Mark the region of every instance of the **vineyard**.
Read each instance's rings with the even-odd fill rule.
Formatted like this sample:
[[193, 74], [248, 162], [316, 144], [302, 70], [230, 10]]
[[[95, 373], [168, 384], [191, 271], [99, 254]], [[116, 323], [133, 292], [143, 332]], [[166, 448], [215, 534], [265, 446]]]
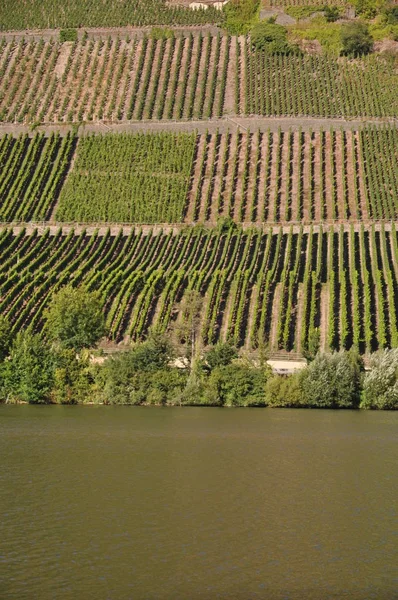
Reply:
[[67, 4], [61, 0], [26, 0], [16, 3], [9, 0], [2, 0], [0, 7], [0, 30], [15, 30], [66, 27], [102, 27], [105, 23], [109, 27], [132, 25], [140, 26], [147, 25], [190, 25], [219, 22], [222, 18], [220, 12], [213, 9], [194, 11], [176, 6], [174, 7], [168, 6], [165, 0], [106, 0], [68, 0]]
[[61, 221], [100, 222], [130, 222], [161, 223], [182, 221], [195, 148], [196, 134], [177, 134], [161, 133], [153, 134], [89, 136], [80, 139], [75, 164], [61, 193], [59, 205], [56, 211], [56, 219]]
[[390, 231], [361, 228], [357, 230], [341, 227], [323, 232], [319, 227], [287, 233], [277, 229], [266, 234], [254, 229], [248, 231], [187, 229], [179, 234], [146, 235], [132, 231], [129, 236], [107, 234], [103, 236], [59, 232], [51, 237], [49, 229], [42, 235], [22, 232], [15, 236], [11, 230], [3, 229], [0, 236], [0, 311], [9, 318], [14, 332], [27, 325], [39, 330], [42, 323], [43, 311], [53, 294], [68, 282], [75, 286], [83, 284], [102, 293], [110, 339], [141, 339], [151, 327], [166, 332], [173, 322], [183, 319], [179, 306], [187, 290], [198, 290], [203, 300], [200, 329], [202, 344], [209, 344], [221, 339], [251, 349], [266, 346], [273, 350], [282, 349], [303, 352], [319, 330], [322, 348], [348, 348], [355, 344], [362, 352], [397, 344], [397, 310], [398, 246], [395, 228]]
[[68, 135], [62, 138], [58, 135], [52, 135], [46, 138], [43, 134], [36, 134], [32, 139], [25, 135], [16, 138], [8, 135], [0, 138], [0, 220], [4, 222], [13, 221], [46, 220], [50, 218], [53, 207], [57, 199], [71, 161], [76, 141], [73, 135]]
[[76, 137], [69, 133], [66, 137], [36, 135], [32, 138], [5, 136], [0, 139], [0, 218], [1, 222], [53, 220], [66, 222], [175, 223], [183, 222], [216, 224], [220, 217], [228, 217], [239, 223], [276, 224], [384, 220], [398, 220], [398, 130], [393, 127], [365, 127], [359, 130], [289, 131], [220, 134], [170, 133], [111, 134]]
[[394, 62], [376, 55], [356, 60], [340, 59], [319, 55], [287, 56], [271, 56], [251, 52], [247, 38], [198, 33], [176, 38], [157, 40], [146, 37], [142, 39], [87, 39], [72, 43], [61, 43], [54, 41], [0, 41], [0, 122], [47, 123], [142, 120], [201, 119], [237, 114], [258, 115], [369, 116], [395, 116], [398, 112], [398, 75]]

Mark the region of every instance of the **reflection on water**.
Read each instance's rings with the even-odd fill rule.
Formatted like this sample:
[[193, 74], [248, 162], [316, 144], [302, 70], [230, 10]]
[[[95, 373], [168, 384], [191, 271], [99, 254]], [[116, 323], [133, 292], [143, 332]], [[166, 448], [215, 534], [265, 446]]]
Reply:
[[391, 600], [398, 598], [397, 502], [397, 413], [384, 413], [250, 409], [0, 406], [0, 498], [3, 515], [0, 524], [0, 599], [120, 599], [325, 600]]

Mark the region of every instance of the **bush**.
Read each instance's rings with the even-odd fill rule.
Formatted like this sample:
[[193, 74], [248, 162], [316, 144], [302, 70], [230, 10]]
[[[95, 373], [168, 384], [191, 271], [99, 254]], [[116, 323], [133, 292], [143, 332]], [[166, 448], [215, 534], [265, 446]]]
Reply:
[[304, 400], [301, 388], [300, 378], [301, 374], [299, 373], [288, 377], [274, 376], [267, 381], [265, 392], [266, 401], [269, 407], [292, 407], [290, 408], [300, 407], [304, 404]]
[[359, 406], [361, 387], [361, 373], [364, 365], [355, 350], [330, 354], [318, 354], [308, 368], [302, 371], [300, 378], [300, 384], [303, 396], [303, 402], [307, 407], [328, 408], [355, 408]]
[[367, 54], [371, 52], [373, 48], [373, 39], [366, 24], [360, 22], [346, 23], [342, 26], [340, 36], [342, 47], [342, 54], [344, 55], [357, 57], [358, 56]]
[[5, 364], [4, 371], [5, 388], [7, 392], [8, 399], [26, 402], [33, 404], [46, 403], [50, 401], [50, 395], [54, 381], [54, 357], [50, 349], [43, 339], [41, 335], [35, 335], [26, 331], [18, 334], [12, 346], [9, 359]]
[[324, 13], [325, 18], [328, 23], [337, 21], [340, 17], [341, 16], [339, 8], [336, 6], [325, 6]]
[[297, 49], [289, 44], [287, 40], [287, 34], [286, 29], [282, 26], [274, 23], [262, 22], [254, 26], [250, 33], [250, 36], [252, 47], [256, 50], [265, 52], [269, 54], [282, 54], [286, 55], [297, 51]]
[[226, 366], [232, 362], [232, 360], [238, 357], [237, 349], [227, 343], [219, 342], [208, 351], [205, 356], [205, 361], [212, 371], [215, 368], [222, 366]]
[[150, 37], [155, 40], [171, 39], [175, 37], [174, 31], [173, 30], [169, 28], [153, 27], [150, 34]]
[[372, 370], [365, 375], [363, 389], [363, 393], [360, 407], [367, 409], [398, 409], [398, 349], [394, 349], [374, 354], [371, 359], [371, 365]]
[[64, 29], [60, 31], [60, 42], [72, 42], [77, 41], [78, 37], [78, 33], [77, 29]]
[[224, 28], [232, 35], [240, 35], [248, 33], [258, 19], [260, 7], [260, 0], [231, 0], [224, 8], [225, 18]]

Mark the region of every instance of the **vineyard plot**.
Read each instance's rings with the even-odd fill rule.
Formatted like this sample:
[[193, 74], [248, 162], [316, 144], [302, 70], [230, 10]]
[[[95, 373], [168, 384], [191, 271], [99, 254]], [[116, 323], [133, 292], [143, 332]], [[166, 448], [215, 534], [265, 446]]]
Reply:
[[398, 76], [394, 63], [374, 54], [359, 60], [338, 59], [323, 55], [310, 54], [299, 56], [270, 55], [250, 51], [249, 42], [245, 41], [241, 48], [245, 66], [245, 104], [239, 108], [242, 113], [257, 115], [301, 115], [327, 117], [380, 116], [395, 116], [398, 112]]
[[358, 231], [343, 226], [323, 232], [320, 227], [286, 233], [279, 229], [265, 233], [256, 229], [226, 232], [192, 228], [175, 235], [133, 232], [128, 236], [107, 234], [103, 236], [59, 232], [25, 235], [24, 231], [17, 235], [6, 229], [0, 231], [0, 312], [9, 318], [14, 332], [29, 324], [38, 331], [43, 324], [43, 311], [54, 293], [68, 283], [76, 286], [84, 284], [102, 295], [110, 338], [119, 342], [124, 338], [142, 339], [151, 327], [166, 332], [174, 321], [184, 318], [179, 312], [180, 302], [188, 290], [197, 290], [203, 299], [200, 328], [202, 344], [214, 343], [221, 339], [251, 349], [265, 346], [274, 351], [283, 349], [304, 352], [318, 337], [323, 348], [335, 349], [357, 346], [361, 352], [397, 345], [397, 288], [398, 248], [396, 231], [363, 227]]
[[398, 74], [392, 62], [378, 55], [352, 60], [321, 55], [286, 56], [268, 55], [251, 51], [248, 38], [198, 33], [158, 41], [149, 37], [129, 39], [83, 39], [77, 42], [37, 41], [0, 41], [0, 122], [48, 123], [144, 120], [203, 119], [235, 114], [276, 116], [280, 115], [334, 117], [372, 116], [377, 117], [395, 116], [398, 112]]
[[194, 25], [219, 22], [222, 18], [222, 13], [213, 9], [194, 11], [177, 5], [171, 6], [164, 0], [135, 0], [131, 2], [116, 0], [108, 0], [104, 2], [96, 0], [70, 0], [66, 3], [61, 0], [28, 0], [16, 3], [9, 0], [2, 0], [0, 8], [0, 30], [12, 30], [68, 27], [116, 27], [132, 25], [138, 26], [153, 25]]
[[62, 186], [74, 151], [76, 139], [71, 133], [62, 138], [58, 135], [52, 135], [46, 139], [43, 134], [36, 134], [33, 138], [23, 135], [17, 138], [6, 135], [0, 139], [0, 221], [11, 221], [48, 220], [55, 204]]
[[239, 223], [274, 224], [391, 220], [398, 219], [398, 130], [393, 127], [368, 127], [357, 130], [297, 131], [210, 134], [182, 133], [153, 133], [91, 135], [77, 138], [70, 134], [65, 137], [36, 135], [32, 138], [0, 137], [0, 217], [2, 221], [57, 220], [65, 222], [204, 223], [215, 225], [219, 219], [228, 217]]
[[164, 40], [157, 40], [148, 38], [128, 40], [123, 39], [87, 40], [73, 43], [43, 42], [0, 42], [0, 121], [49, 122], [114, 121], [152, 119], [202, 118], [223, 115], [227, 85], [231, 86], [233, 75], [233, 67], [230, 62], [231, 37], [198, 34]]
[[117, 135], [93, 136], [80, 138], [73, 168], [61, 193], [59, 204], [56, 211], [56, 219], [61, 221], [100, 222], [141, 222], [145, 223], [166, 222], [178, 222], [182, 220], [193, 159], [196, 138], [195, 134], [177, 134], [162, 133], [158, 134]]

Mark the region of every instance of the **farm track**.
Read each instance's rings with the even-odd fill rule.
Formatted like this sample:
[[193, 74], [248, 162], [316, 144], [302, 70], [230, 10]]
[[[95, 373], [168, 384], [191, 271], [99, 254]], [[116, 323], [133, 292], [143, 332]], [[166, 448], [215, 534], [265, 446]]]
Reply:
[[[159, 235], [160, 233], [177, 235], [182, 232], [198, 224], [177, 223], [173, 224], [165, 223], [148, 224], [86, 223], [70, 223], [43, 221], [41, 222], [20, 222], [0, 223], [0, 231], [5, 229], [13, 231], [14, 235], [19, 235], [23, 230], [27, 236], [35, 232], [39, 235], [43, 235], [48, 232], [50, 236], [54, 236], [61, 230], [64, 235], [68, 235], [73, 231], [76, 236], [84, 232], [89, 236], [93, 235], [104, 236], [108, 234], [115, 235], [121, 233], [123, 237], [141, 232], [145, 235]], [[309, 234], [312, 228], [313, 233], [326, 232], [337, 229], [343, 225], [344, 232], [348, 233], [352, 227], [355, 232], [360, 232], [362, 227], [367, 231], [373, 226], [376, 232], [383, 229], [387, 232], [393, 231], [393, 226], [398, 231], [398, 221], [371, 221], [345, 222], [341, 221], [336, 223], [308, 224], [300, 224], [296, 223], [287, 225], [265, 223], [261, 224], [243, 223], [238, 225], [245, 231], [253, 229], [264, 233], [276, 235], [281, 232], [288, 235], [292, 230], [292, 234], [299, 234], [301, 230], [304, 234]], [[199, 225], [208, 229], [215, 229], [214, 223], [206, 222]]]
[[195, 132], [199, 134], [212, 133], [254, 132], [259, 131], [263, 133], [270, 131], [276, 134], [280, 129], [282, 132], [295, 131], [312, 132], [327, 131], [332, 128], [346, 131], [359, 130], [370, 125], [377, 127], [384, 127], [388, 125], [398, 128], [398, 118], [383, 118], [365, 117], [358, 119], [298, 117], [270, 117], [252, 116], [248, 117], [238, 116], [223, 116], [225, 117], [196, 120], [159, 120], [112, 122], [102, 122], [86, 124], [53, 124], [49, 123], [40, 125], [36, 127], [17, 123], [0, 123], [0, 135], [10, 134], [14, 135], [25, 134], [32, 136], [38, 131], [48, 136], [54, 133], [64, 136], [73, 131], [80, 137], [92, 134], [119, 133], [134, 133], [141, 132], [156, 133], [161, 131], [174, 132]]

